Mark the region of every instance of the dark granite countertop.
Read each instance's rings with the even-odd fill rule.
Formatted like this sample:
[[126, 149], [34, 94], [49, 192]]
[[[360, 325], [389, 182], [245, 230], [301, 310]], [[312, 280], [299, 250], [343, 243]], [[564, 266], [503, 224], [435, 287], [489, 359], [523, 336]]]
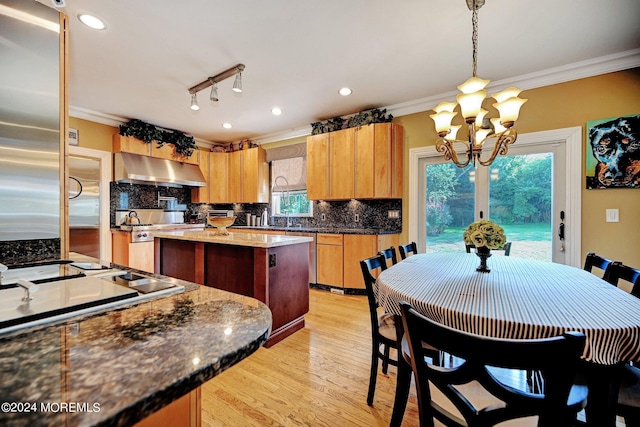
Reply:
[[[131, 425], [167, 405], [256, 351], [267, 339], [272, 319], [268, 307], [255, 299], [171, 278], [187, 288], [183, 293], [109, 311], [61, 321], [53, 325], [30, 328], [0, 336], [0, 405], [0, 425], [23, 426], [50, 426]], [[60, 406], [64, 401], [73, 404], [64, 411]]]
[[372, 235], [395, 234], [400, 234], [402, 231], [394, 230], [375, 229], [355, 228], [344, 228], [334, 227], [328, 228], [306, 227], [298, 227], [268, 226], [233, 226], [228, 228], [232, 232], [234, 228], [255, 230], [258, 232], [264, 230], [284, 231], [291, 232], [320, 233], [347, 234], [361, 234]]

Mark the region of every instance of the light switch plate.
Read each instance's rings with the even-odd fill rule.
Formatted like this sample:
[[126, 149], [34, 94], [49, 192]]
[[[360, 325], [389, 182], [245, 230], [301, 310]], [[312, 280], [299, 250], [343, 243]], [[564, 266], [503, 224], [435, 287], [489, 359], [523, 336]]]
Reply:
[[606, 222], [619, 222], [619, 210], [617, 209], [606, 209]]

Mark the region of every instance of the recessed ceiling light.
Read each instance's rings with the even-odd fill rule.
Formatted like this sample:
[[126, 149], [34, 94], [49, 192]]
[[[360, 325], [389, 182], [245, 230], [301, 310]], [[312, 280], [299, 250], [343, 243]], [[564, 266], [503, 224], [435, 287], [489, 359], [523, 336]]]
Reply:
[[93, 29], [100, 30], [102, 30], [106, 28], [106, 24], [100, 19], [92, 15], [86, 14], [79, 14], [78, 19], [84, 24]]
[[340, 95], [345, 96], [347, 96], [351, 94], [352, 92], [353, 91], [349, 88], [345, 87], [339, 90]]
[[233, 126], [229, 123], [225, 123], [221, 126], [223, 126], [223, 128], [227, 129], [231, 129], [232, 127]]
[[273, 115], [280, 115], [282, 114], [282, 110], [278, 107], [273, 107], [271, 111]]

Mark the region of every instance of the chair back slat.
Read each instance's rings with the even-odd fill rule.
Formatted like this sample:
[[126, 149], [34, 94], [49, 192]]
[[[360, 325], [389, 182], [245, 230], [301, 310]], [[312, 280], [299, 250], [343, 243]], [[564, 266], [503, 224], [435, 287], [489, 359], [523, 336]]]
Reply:
[[610, 273], [610, 268], [613, 262], [614, 261], [600, 256], [593, 252], [590, 252], [586, 254], [584, 269], [589, 272], [593, 272], [594, 267], [604, 272], [602, 278], [608, 282], [614, 284], [609, 277]]
[[399, 246], [399, 250], [400, 254], [402, 260], [406, 259], [409, 255], [413, 254], [417, 254], [417, 247], [416, 242], [410, 242], [410, 243], [403, 245]]
[[398, 260], [397, 261], [396, 251], [394, 246], [391, 246], [390, 248], [384, 249], [379, 252], [379, 256], [380, 255], [384, 256], [385, 260], [391, 260], [391, 265], [393, 265], [397, 264]]
[[640, 298], [640, 270], [623, 264], [621, 262], [615, 261], [608, 267], [607, 276], [609, 282], [616, 286], [620, 285], [619, 280], [624, 280], [632, 284], [631, 294], [639, 298]]
[[[410, 304], [403, 302], [401, 306], [403, 324], [410, 352], [409, 358], [416, 380], [421, 425], [432, 425], [434, 417], [446, 425], [492, 426], [507, 420], [537, 415], [541, 426], [558, 425], [571, 425], [577, 414], [586, 405], [587, 387], [574, 385], [580, 358], [585, 344], [585, 335], [575, 332], [568, 332], [561, 336], [532, 340], [497, 339], [471, 334], [442, 325], [418, 313]], [[543, 377], [542, 390], [538, 393], [521, 390], [502, 382], [495, 374], [495, 367], [501, 368], [538, 371]], [[476, 408], [464, 393], [464, 388], [452, 387], [474, 381], [480, 383], [485, 390], [507, 405], [489, 405], [485, 408]], [[460, 359], [460, 364], [445, 368], [429, 363], [424, 354], [424, 342]], [[466, 419], [462, 423], [439, 405], [431, 404], [430, 386], [436, 386]]]

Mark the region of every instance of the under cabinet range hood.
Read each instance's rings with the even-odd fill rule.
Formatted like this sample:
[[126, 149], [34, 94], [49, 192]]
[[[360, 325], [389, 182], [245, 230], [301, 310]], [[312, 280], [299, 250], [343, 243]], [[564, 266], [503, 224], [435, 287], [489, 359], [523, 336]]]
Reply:
[[201, 187], [206, 186], [206, 181], [200, 169], [197, 165], [170, 160], [151, 157], [123, 152], [114, 154], [114, 180], [123, 183], [153, 184], [170, 187]]

